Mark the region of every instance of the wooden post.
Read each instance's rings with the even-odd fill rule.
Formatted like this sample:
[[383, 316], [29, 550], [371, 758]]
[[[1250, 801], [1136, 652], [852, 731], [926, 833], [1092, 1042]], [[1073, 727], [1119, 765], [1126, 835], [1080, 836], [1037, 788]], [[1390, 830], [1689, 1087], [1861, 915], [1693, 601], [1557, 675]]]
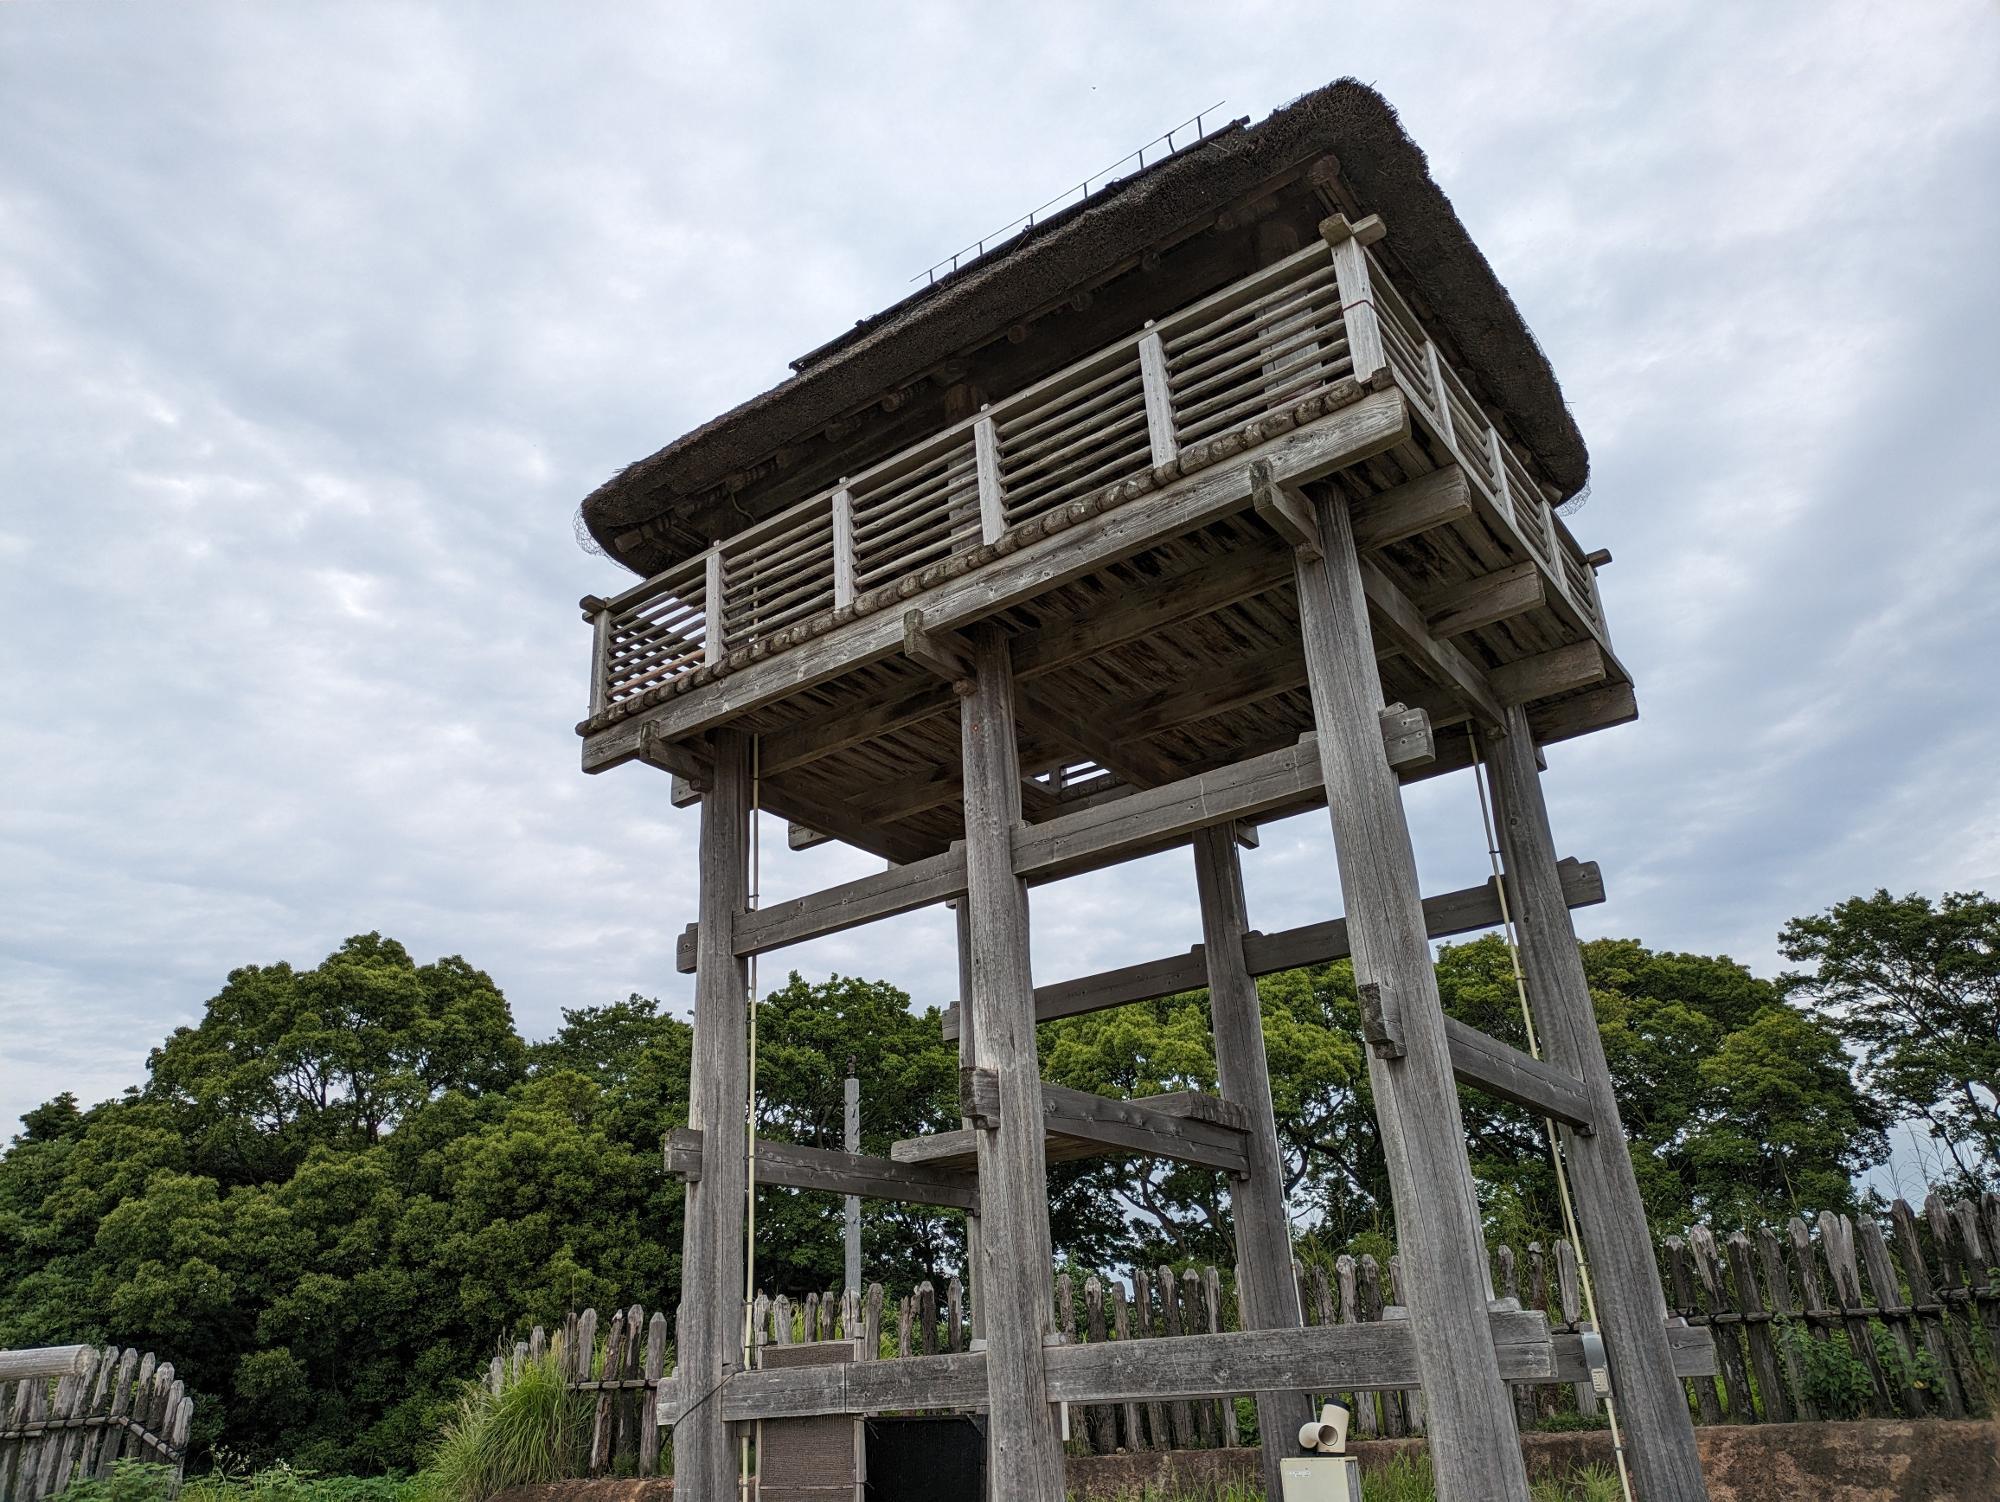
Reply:
[[702, 796], [699, 854], [700, 885], [689, 1126], [705, 1131], [702, 1175], [687, 1185], [678, 1359], [682, 1408], [673, 1428], [675, 1489], [697, 1502], [727, 1502], [737, 1491], [738, 1460], [715, 1394], [729, 1373], [741, 1367], [744, 1318], [744, 1215], [746, 1199], [747, 963], [734, 953], [734, 928], [746, 904], [749, 825], [749, 746], [743, 733], [723, 728], [713, 736], [714, 763], [710, 787]]
[[[1242, 1107], [1249, 1117], [1244, 1145], [1250, 1176], [1231, 1180], [1231, 1214], [1237, 1241], [1239, 1293], [1244, 1329], [1298, 1328], [1303, 1321], [1291, 1272], [1292, 1249], [1258, 990], [1244, 963], [1242, 939], [1248, 923], [1239, 853], [1232, 825], [1199, 830], [1193, 846], [1208, 976], [1218, 1086], [1221, 1097]], [[1279, 1465], [1297, 1453], [1296, 1434], [1312, 1413], [1310, 1394], [1265, 1391], [1256, 1395], [1264, 1484], [1267, 1497], [1280, 1495]]]
[[853, 505], [851, 493], [844, 484], [832, 495], [830, 504], [832, 540], [833, 602], [836, 608], [851, 605], [856, 591], [856, 562], [853, 529]]
[[981, 526], [981, 542], [987, 544], [995, 542], [1006, 529], [1005, 503], [1000, 474], [997, 430], [994, 419], [989, 415], [982, 415], [974, 424], [975, 465]]
[[703, 609], [704, 615], [703, 664], [712, 664], [721, 660], [726, 650], [725, 629], [725, 574], [721, 544], [712, 544], [704, 557], [704, 582]]
[[1509, 1394], [1502, 1379], [1488, 1321], [1488, 1271], [1440, 1001], [1428, 946], [1414, 856], [1396, 779], [1387, 760], [1378, 717], [1384, 705], [1347, 503], [1322, 496], [1315, 501], [1324, 556], [1312, 561], [1296, 555], [1300, 616], [1317, 736], [1357, 979], [1373, 996], [1368, 1065], [1398, 1224], [1402, 1272], [1409, 1285], [1409, 1316], [1425, 1393], [1439, 1502], [1526, 1502], [1528, 1488]]
[[[844, 1211], [844, 1290], [858, 1290], [861, 1286], [861, 1201], [858, 1195], [845, 1196]], [[850, 1057], [848, 1072], [844, 1085], [844, 1146], [848, 1153], [860, 1153], [860, 1085], [854, 1070], [854, 1061]]]
[[[968, 905], [962, 897], [952, 903], [956, 926], [961, 1026], [958, 1042], [961, 1069], [973, 1066], [973, 1030], [970, 1011], [972, 946]], [[966, 1249], [966, 1294], [969, 1306], [969, 1337], [983, 1342], [985, 1334], [983, 1248], [982, 1224], [978, 1213], [968, 1212], [965, 1217]], [[972, 1127], [970, 1118], [961, 1117], [961, 1127]]]
[[1051, 1321], [1049, 1273], [1053, 1260], [1049, 1228], [1041, 1088], [1037, 1055], [1026, 883], [1013, 870], [1013, 833], [1020, 820], [1020, 771], [1014, 719], [1014, 688], [1006, 638], [997, 626], [986, 625], [974, 633], [974, 688], [961, 702], [967, 891], [964, 905], [970, 941], [970, 985], [965, 1007], [974, 1068], [991, 1071], [997, 1083], [999, 1123], [975, 1132], [982, 1215], [983, 1263], [975, 1308], [983, 1309], [989, 1391], [988, 1476], [992, 1495], [1022, 1502], [1063, 1502], [1062, 1442], [1046, 1394], [1042, 1352]]
[[1150, 321], [1137, 346], [1152, 463], [1157, 466], [1171, 463], [1178, 458], [1179, 448], [1173, 411], [1169, 374], [1161, 336]]
[[1522, 961], [1543, 1055], [1551, 1064], [1580, 1079], [1591, 1100], [1596, 1130], [1586, 1137], [1563, 1129], [1561, 1147], [1568, 1165], [1627, 1449], [1639, 1492], [1651, 1502], [1690, 1502], [1707, 1497], [1684, 1389], [1675, 1375], [1665, 1327], [1665, 1310], [1653, 1249], [1567, 904], [1563, 898], [1532, 737], [1523, 707], [1506, 710], [1506, 732], [1490, 761], [1494, 808]]

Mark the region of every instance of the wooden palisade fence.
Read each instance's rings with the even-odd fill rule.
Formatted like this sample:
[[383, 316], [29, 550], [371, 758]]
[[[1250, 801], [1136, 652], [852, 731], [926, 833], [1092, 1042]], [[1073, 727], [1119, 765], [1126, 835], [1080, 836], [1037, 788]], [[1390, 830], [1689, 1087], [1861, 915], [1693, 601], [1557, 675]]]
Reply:
[[177, 1481], [182, 1471], [194, 1404], [171, 1363], [129, 1349], [80, 1347], [62, 1374], [27, 1376], [0, 1386], [0, 1502], [35, 1502], [83, 1479], [107, 1477], [121, 1459], [169, 1465]]
[[[1960, 1417], [1994, 1413], [2000, 1376], [2000, 1195], [1949, 1201], [1933, 1193], [1920, 1211], [1899, 1198], [1885, 1221], [1832, 1215], [1718, 1237], [1705, 1225], [1666, 1240], [1662, 1256], [1669, 1314], [1713, 1329], [1719, 1356], [1717, 1376], [1687, 1383], [1700, 1422], [1778, 1422], [1868, 1415]], [[614, 1314], [601, 1339], [595, 1310], [567, 1317], [561, 1348], [570, 1384], [597, 1394], [589, 1473], [652, 1474], [661, 1467], [655, 1404], [671, 1363], [666, 1316], [634, 1307]], [[941, 1295], [929, 1281], [896, 1299], [882, 1289], [756, 1298], [751, 1317], [756, 1347], [854, 1338], [864, 1361], [967, 1351], [973, 1326], [962, 1284], [952, 1277]], [[1053, 1287], [1056, 1334], [1067, 1342], [1124, 1341], [1240, 1328], [1232, 1289], [1215, 1268], [1162, 1268], [1122, 1277], [1058, 1274]], [[1235, 1404], [1209, 1398], [1090, 1405], [1070, 1413], [1069, 1449], [1081, 1453], [1235, 1446], [1246, 1442]], [[1294, 1267], [1305, 1324], [1349, 1324], [1401, 1317], [1397, 1259], [1343, 1255]], [[1552, 1330], [1573, 1333], [1585, 1322], [1575, 1251], [1559, 1241], [1493, 1249], [1495, 1293], [1548, 1313]], [[1358, 1437], [1420, 1435], [1426, 1430], [1421, 1392], [1346, 1393]], [[1516, 1417], [1524, 1429], [1562, 1415], [1595, 1416], [1601, 1406], [1588, 1380], [1515, 1386]], [[510, 1356], [495, 1356], [487, 1380], [498, 1387], [509, 1364], [540, 1353], [546, 1336], [539, 1326]]]

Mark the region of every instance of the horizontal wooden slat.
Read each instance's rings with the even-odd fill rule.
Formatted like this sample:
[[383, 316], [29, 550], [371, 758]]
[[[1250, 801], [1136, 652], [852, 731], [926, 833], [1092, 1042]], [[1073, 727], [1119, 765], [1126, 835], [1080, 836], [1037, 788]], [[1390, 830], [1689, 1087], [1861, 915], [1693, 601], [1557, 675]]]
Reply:
[[[1224, 1396], [1255, 1390], [1370, 1391], [1415, 1387], [1418, 1375], [1414, 1341], [1405, 1319], [1374, 1322], [1053, 1346], [1043, 1352], [1049, 1401], [1083, 1403]], [[987, 1400], [983, 1352], [731, 1374], [721, 1393], [722, 1416], [729, 1421], [881, 1412], [915, 1408], [976, 1408]], [[1518, 1382], [1548, 1381], [1556, 1375], [1553, 1344], [1544, 1313], [1498, 1310], [1487, 1316], [1503, 1379]], [[663, 1404], [662, 1419], [671, 1418], [671, 1407]]]
[[[1240, 1176], [1247, 1173], [1242, 1121], [1229, 1120], [1229, 1106], [1215, 1098], [1192, 1092], [1122, 1101], [1045, 1083], [1043, 1090], [1046, 1153], [1051, 1161], [1098, 1156], [1144, 1155], [1218, 1169]], [[890, 1149], [894, 1161], [964, 1171], [975, 1164], [976, 1128], [964, 1128], [895, 1142]]]
[[[1036, 1020], [1042, 1022], [1206, 987], [1208, 979], [1204, 947], [1197, 944], [1184, 954], [1169, 956], [1035, 988]], [[1331, 962], [1351, 954], [1345, 919], [1339, 918], [1266, 935], [1255, 931], [1244, 934], [1245, 965], [1254, 976]], [[1423, 899], [1427, 937], [1440, 938], [1499, 925], [1502, 919], [1498, 899], [1490, 882]], [[1572, 908], [1602, 903], [1606, 894], [1597, 863], [1565, 858], [1559, 865], [1565, 898]], [[959, 1031], [956, 1005], [943, 1012], [944, 1038], [955, 1039]]]
[[741, 915], [736, 924], [735, 952], [741, 956], [762, 953], [954, 898], [965, 891], [965, 861], [962, 847], [956, 842], [947, 852]]
[[[949, 1206], [977, 1212], [980, 1204], [975, 1180], [967, 1175], [928, 1165], [758, 1138], [756, 1154], [756, 1179], [759, 1184], [828, 1192], [894, 1202]], [[700, 1179], [705, 1134], [697, 1128], [671, 1130], [666, 1137], [664, 1155], [667, 1173], [692, 1181]]]
[[[1365, 395], [1312, 422], [1270, 440], [1244, 456], [1210, 466], [1150, 493], [1141, 504], [1122, 505], [1066, 530], [1051, 533], [962, 576], [947, 580], [918, 596], [927, 621], [939, 627], [960, 627], [1249, 505], [1248, 459], [1268, 459], [1275, 479], [1302, 484], [1392, 447], [1409, 433], [1409, 409], [1401, 391], [1392, 389]], [[586, 738], [583, 748], [583, 769], [598, 772], [637, 756], [644, 726], [656, 726], [659, 735], [675, 741], [897, 652], [901, 646], [901, 610], [881, 610], [672, 698]]]
[[1444, 1020], [1453, 1073], [1460, 1083], [1477, 1087], [1489, 1095], [1526, 1107], [1587, 1133], [1595, 1124], [1583, 1082], [1448, 1015]]

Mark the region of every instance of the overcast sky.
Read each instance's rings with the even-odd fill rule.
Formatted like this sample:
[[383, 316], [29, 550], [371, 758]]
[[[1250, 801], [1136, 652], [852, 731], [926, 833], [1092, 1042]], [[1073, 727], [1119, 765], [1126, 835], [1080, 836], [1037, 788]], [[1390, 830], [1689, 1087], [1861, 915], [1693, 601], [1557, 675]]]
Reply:
[[[349, 934], [374, 929], [489, 970], [531, 1037], [551, 1031], [561, 1009], [646, 992], [685, 1005], [672, 937], [693, 915], [695, 823], [650, 769], [578, 772], [588, 639], [574, 602], [624, 577], [572, 540], [576, 503], [614, 470], [784, 376], [787, 360], [903, 294], [913, 273], [1215, 101], [1254, 118], [1343, 73], [1384, 91], [1550, 354], [1594, 455], [1593, 497], [1571, 526], [1617, 559], [1601, 581], [1618, 649], [1639, 682], [1640, 722], [1551, 750], [1550, 797], [1561, 850], [1602, 862], [1612, 896], [1580, 928], [1735, 957], [1773, 974], [1779, 925], [1860, 890], [2000, 889], [1995, 353], [2000, 338], [2000, 14], [1992, 5], [1248, 6], [557, 5], [0, 5], [0, 1124], [62, 1088], [96, 1100], [142, 1079], [146, 1051], [247, 962], [315, 963]], [[1198, 938], [1191, 865], [1184, 851], [1035, 894], [1035, 973], [1046, 981], [1183, 948]], [[891, 979], [929, 1003], [956, 993], [948, 914], [935, 911], [818, 943], [779, 961]], [[1340, 910], [1324, 814], [1275, 825], [1248, 864], [1253, 923], [1271, 930]], [[1486, 856], [1470, 782], [1460, 775], [1408, 796], [1428, 890], [1481, 880]], [[769, 830], [767, 900], [877, 867], [839, 846], [794, 857]]]

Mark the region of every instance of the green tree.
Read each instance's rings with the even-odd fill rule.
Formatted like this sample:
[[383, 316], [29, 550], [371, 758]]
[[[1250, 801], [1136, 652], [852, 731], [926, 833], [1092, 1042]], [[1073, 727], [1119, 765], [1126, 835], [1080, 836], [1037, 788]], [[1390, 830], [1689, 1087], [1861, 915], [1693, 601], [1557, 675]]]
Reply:
[[1817, 915], [1793, 919], [1781, 932], [1781, 949], [1787, 959], [1815, 967], [1783, 977], [1789, 992], [1805, 998], [1861, 1052], [1863, 1084], [1897, 1115], [1922, 1120], [1945, 1147], [1969, 1188], [2000, 1186], [2000, 903], [1979, 892], [1946, 893], [1938, 904], [1919, 894], [1896, 897], [1879, 888], [1872, 896], [1850, 898]]

